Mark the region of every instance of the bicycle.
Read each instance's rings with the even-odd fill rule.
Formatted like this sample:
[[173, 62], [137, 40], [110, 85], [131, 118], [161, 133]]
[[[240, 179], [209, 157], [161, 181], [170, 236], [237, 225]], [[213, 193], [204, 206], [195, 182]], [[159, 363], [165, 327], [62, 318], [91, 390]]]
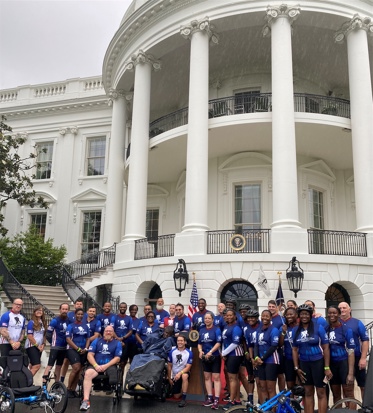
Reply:
[[277, 406], [276, 413], [301, 413], [302, 411], [300, 403], [296, 400], [289, 397], [292, 394], [299, 396], [303, 394], [304, 390], [302, 386], [296, 386], [291, 390], [284, 390], [280, 392], [276, 395], [264, 403], [260, 405], [254, 405], [248, 401], [244, 404], [231, 407], [226, 413], [236, 412], [240, 411], [258, 413], [264, 413], [270, 411]]

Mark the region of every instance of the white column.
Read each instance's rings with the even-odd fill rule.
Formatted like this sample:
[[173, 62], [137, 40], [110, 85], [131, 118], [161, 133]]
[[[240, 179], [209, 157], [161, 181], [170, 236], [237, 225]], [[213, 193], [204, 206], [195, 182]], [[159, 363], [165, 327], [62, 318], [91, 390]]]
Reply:
[[121, 242], [122, 233], [123, 190], [124, 182], [124, 155], [125, 145], [126, 123], [127, 118], [126, 101], [124, 91], [111, 89], [109, 93], [110, 98], [109, 102], [113, 105], [111, 134], [109, 142], [108, 161], [108, 165], [107, 169], [108, 173], [106, 207], [103, 248], [111, 246], [115, 242]]
[[148, 169], [149, 135], [150, 103], [151, 75], [152, 68], [159, 71], [160, 67], [159, 62], [156, 62], [152, 56], [147, 54], [140, 50], [138, 54], [133, 56], [131, 62], [127, 65], [127, 69], [135, 69], [132, 122], [131, 147], [127, 199], [126, 223], [124, 240], [134, 240], [145, 237], [146, 221], [147, 191]]
[[356, 14], [351, 21], [345, 23], [335, 37], [336, 42], [342, 42], [346, 37], [347, 39], [350, 103], [354, 177], [357, 231], [368, 232], [373, 232], [373, 127], [373, 112], [372, 89], [367, 32], [373, 35], [373, 24], [370, 18], [362, 18]]
[[208, 17], [201, 21], [192, 21], [190, 25], [186, 26], [181, 29], [181, 35], [191, 40], [190, 65], [189, 96], [188, 127], [187, 157], [186, 178], [185, 209], [185, 224], [182, 231], [204, 231], [208, 230], [208, 120], [209, 76], [209, 42], [210, 38], [216, 43], [218, 39], [212, 32]]
[[271, 33], [272, 83], [272, 150], [273, 208], [273, 217], [272, 228], [299, 228], [298, 202], [296, 140], [295, 133], [293, 79], [292, 58], [292, 45], [291, 40], [292, 30], [291, 25], [300, 12], [298, 7], [289, 7], [285, 4], [278, 7], [267, 7], [267, 25], [263, 30], [264, 35]]

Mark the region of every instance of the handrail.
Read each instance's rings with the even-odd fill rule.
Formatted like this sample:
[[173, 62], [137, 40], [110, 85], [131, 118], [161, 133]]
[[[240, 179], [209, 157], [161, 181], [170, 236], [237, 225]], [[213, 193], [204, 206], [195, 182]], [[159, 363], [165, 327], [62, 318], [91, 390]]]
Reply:
[[3, 288], [7, 296], [11, 302], [18, 298], [22, 299], [23, 305], [21, 313], [26, 317], [26, 319], [30, 320], [33, 314], [33, 311], [36, 306], [41, 305], [43, 309], [48, 325], [55, 316], [54, 313], [41, 303], [22, 286], [9, 270], [5, 264], [1, 256], [0, 257], [0, 275], [3, 276]]

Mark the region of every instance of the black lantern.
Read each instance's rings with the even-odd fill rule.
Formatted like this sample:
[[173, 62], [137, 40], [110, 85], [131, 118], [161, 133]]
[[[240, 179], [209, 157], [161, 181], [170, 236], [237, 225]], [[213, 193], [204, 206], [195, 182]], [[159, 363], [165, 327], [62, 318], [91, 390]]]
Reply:
[[185, 290], [186, 288], [186, 284], [188, 283], [189, 275], [187, 271], [186, 262], [182, 259], [178, 259], [178, 261], [173, 277], [174, 278], [175, 290], [179, 292], [179, 297], [181, 296], [181, 292]]
[[304, 277], [304, 273], [301, 267], [299, 261], [295, 258], [297, 257], [293, 257], [291, 261], [289, 262], [289, 266], [287, 270], [286, 271], [286, 277], [288, 282], [289, 288], [293, 293], [294, 291], [295, 298], [297, 297], [297, 293], [302, 290], [302, 286]]

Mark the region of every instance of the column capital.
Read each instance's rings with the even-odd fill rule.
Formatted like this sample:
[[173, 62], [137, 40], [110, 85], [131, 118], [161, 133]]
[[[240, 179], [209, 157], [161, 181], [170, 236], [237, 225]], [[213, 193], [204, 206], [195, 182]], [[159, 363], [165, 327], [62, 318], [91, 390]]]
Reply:
[[200, 21], [196, 20], [191, 21], [190, 25], [183, 26], [180, 30], [180, 34], [186, 39], [190, 39], [194, 33], [200, 31], [204, 31], [208, 34], [209, 38], [213, 44], [218, 44], [219, 40], [219, 36], [214, 31], [215, 27], [211, 24], [208, 17], [203, 18], [205, 19], [199, 20]]
[[362, 17], [358, 14], [355, 14], [351, 20], [344, 23], [340, 29], [335, 33], [334, 38], [335, 42], [339, 43], [343, 43], [345, 39], [352, 31], [359, 30], [364, 30], [373, 37], [373, 23], [370, 17]]
[[288, 6], [287, 4], [283, 4], [279, 6], [267, 6], [266, 14], [265, 18], [268, 24], [265, 25], [262, 30], [263, 37], [269, 37], [271, 33], [271, 24], [279, 18], [287, 18], [291, 26], [298, 17], [300, 13], [300, 8], [298, 5], [294, 6]]
[[153, 55], [145, 53], [144, 51], [140, 49], [137, 54], [135, 52], [131, 57], [131, 61], [127, 62], [125, 65], [125, 70], [133, 71], [135, 67], [139, 64], [150, 64], [152, 68], [154, 71], [158, 71], [161, 69], [161, 65], [160, 61], [156, 60]]
[[111, 88], [108, 93], [109, 98], [107, 102], [108, 106], [112, 106], [114, 101], [120, 98], [124, 99], [127, 101], [131, 100], [133, 95], [133, 93], [131, 92], [126, 92], [125, 90], [121, 89], [117, 89]]

